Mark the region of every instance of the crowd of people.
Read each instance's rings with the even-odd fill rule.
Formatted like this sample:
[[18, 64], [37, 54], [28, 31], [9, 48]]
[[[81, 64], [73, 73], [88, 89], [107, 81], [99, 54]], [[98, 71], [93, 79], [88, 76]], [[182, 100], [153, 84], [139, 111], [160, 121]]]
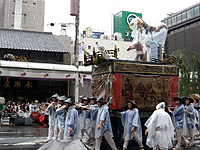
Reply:
[[48, 99], [45, 103], [44, 101], [40, 103], [35, 99], [34, 101], [32, 100], [26, 102], [18, 100], [16, 102], [12, 101], [8, 101], [5, 103], [1, 104], [0, 108], [1, 116], [6, 117], [10, 117], [10, 121], [13, 122], [14, 122], [14, 119], [18, 117], [23, 117], [27, 118], [30, 117], [31, 113], [34, 112], [38, 112], [42, 115], [45, 115], [45, 120], [44, 125], [46, 126], [48, 123], [48, 117], [49, 113], [47, 109], [47, 108], [52, 101], [49, 103]]
[[[11, 117], [18, 116], [22, 116], [26, 117], [30, 115], [31, 112], [39, 112], [43, 115], [48, 116], [48, 122], [44, 123], [49, 125], [47, 141], [46, 139], [45, 143], [48, 143], [53, 140], [66, 141], [79, 139], [84, 140], [86, 135], [88, 143], [96, 150], [100, 150], [102, 137], [104, 136], [110, 146], [113, 150], [117, 149], [113, 138], [113, 134], [111, 125], [109, 108], [106, 102], [103, 98], [97, 99], [94, 97], [79, 96], [79, 102], [73, 103], [71, 99], [66, 97], [65, 95], [61, 96], [55, 93], [52, 97], [52, 101], [38, 103], [38, 100], [23, 103], [17, 102], [8, 102], [2, 106], [2, 114], [11, 114]], [[147, 136], [146, 145], [155, 150], [159, 148], [165, 150], [173, 148], [175, 150], [181, 149], [181, 145], [183, 145], [187, 148], [194, 145], [194, 137], [200, 136], [199, 123], [199, 109], [194, 109], [199, 106], [199, 100], [188, 97], [175, 97], [174, 100], [177, 105], [173, 110], [167, 107], [164, 102], [160, 102], [156, 107], [156, 109], [149, 118], [144, 125], [147, 128], [145, 132]], [[142, 143], [143, 140], [142, 135], [142, 129], [139, 112], [135, 100], [127, 100], [128, 109], [127, 111], [119, 112], [114, 112], [121, 117], [122, 124], [124, 128], [123, 137], [124, 141], [123, 150], [127, 149], [128, 144], [131, 139], [134, 139], [138, 144], [141, 150], [145, 149]], [[177, 142], [176, 147], [173, 147], [172, 139], [176, 136]]]
[[[75, 103], [71, 102], [71, 98], [67, 98], [66, 96], [58, 96], [58, 94], [52, 95], [53, 102], [48, 106], [49, 114], [49, 128], [48, 137], [45, 143], [56, 139], [62, 141], [66, 141], [85, 138], [84, 135], [86, 135], [87, 139], [95, 150], [100, 150], [101, 142], [103, 135], [110, 146], [113, 150], [117, 149], [115, 143], [113, 139], [113, 135], [109, 113], [109, 108], [107, 104], [103, 98], [97, 99], [94, 97], [79, 96], [79, 102]], [[165, 150], [173, 148], [175, 150], [181, 149], [181, 145], [185, 145], [186, 148], [194, 145], [194, 136], [199, 136], [199, 121], [198, 110], [195, 109], [194, 106], [199, 106], [197, 98], [194, 103], [190, 97], [175, 97], [174, 100], [177, 105], [173, 111], [169, 108], [166, 108], [165, 102], [160, 102], [156, 107], [156, 109], [149, 118], [144, 125], [147, 127], [145, 133], [147, 136], [146, 145], [155, 150], [159, 148]], [[120, 115], [124, 129], [123, 136], [124, 142], [123, 146], [123, 150], [127, 149], [128, 144], [131, 139], [133, 139], [139, 144], [140, 150], [144, 149], [142, 142], [142, 130], [139, 113], [135, 100], [131, 100], [127, 102], [129, 110], [121, 112], [114, 112]], [[175, 136], [177, 139], [177, 144], [174, 148], [172, 141]]]

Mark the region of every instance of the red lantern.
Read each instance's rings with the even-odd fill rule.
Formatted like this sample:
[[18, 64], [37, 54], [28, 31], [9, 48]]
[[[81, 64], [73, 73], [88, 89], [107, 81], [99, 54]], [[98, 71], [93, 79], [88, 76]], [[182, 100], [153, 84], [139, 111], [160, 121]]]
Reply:
[[45, 78], [49, 76], [48, 72], [47, 74], [44, 75]]
[[66, 78], [70, 77], [70, 74], [68, 74], [67, 73]]
[[22, 73], [21, 74], [22, 77], [26, 75], [26, 72]]

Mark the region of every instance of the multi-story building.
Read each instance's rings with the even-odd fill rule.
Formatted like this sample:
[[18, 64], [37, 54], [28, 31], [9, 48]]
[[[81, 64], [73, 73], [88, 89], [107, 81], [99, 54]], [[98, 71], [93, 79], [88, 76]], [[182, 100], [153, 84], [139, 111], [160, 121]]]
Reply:
[[8, 100], [16, 99], [18, 97], [22, 97], [25, 99], [37, 99], [41, 101], [56, 93], [60, 95], [65, 95], [73, 98], [75, 94], [75, 85], [77, 74], [77, 72], [84, 75], [84, 87], [80, 85], [79, 87], [80, 93], [85, 95], [90, 96], [91, 82], [90, 84], [91, 76], [91, 66], [87, 67], [81, 66], [77, 68], [73, 65], [71, 65], [70, 52], [59, 40], [58, 38], [51, 33], [46, 32], [30, 31], [0, 28], [0, 92], [0, 96], [4, 97]]
[[39, 31], [43, 31], [44, 29], [44, 16], [45, 0], [0, 0], [0, 27], [6, 28], [26, 30]]
[[[200, 54], [199, 48], [200, 38], [200, 3], [198, 3], [194, 5], [180, 11], [176, 13], [174, 13], [164, 19], [162, 22], [166, 23], [168, 27], [168, 34], [165, 46], [166, 49], [166, 53], [170, 54], [175, 51], [177, 50], [181, 50], [188, 56], [186, 57], [190, 57], [194, 54]], [[195, 53], [191, 53], [191, 51], [193, 52]]]

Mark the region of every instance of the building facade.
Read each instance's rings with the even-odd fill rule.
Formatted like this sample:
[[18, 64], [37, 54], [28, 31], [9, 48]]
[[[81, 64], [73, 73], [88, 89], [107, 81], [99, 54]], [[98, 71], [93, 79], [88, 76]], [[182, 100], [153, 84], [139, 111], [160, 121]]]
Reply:
[[166, 23], [168, 27], [168, 34], [167, 39], [165, 45], [167, 55], [168, 54], [172, 54], [174, 51], [181, 50], [186, 54], [186, 56], [190, 58], [194, 56], [191, 55], [199, 54], [200, 56], [199, 42], [200, 44], [200, 3], [198, 3], [178, 12], [170, 15], [170, 16], [165, 18], [162, 22]]
[[[84, 75], [84, 87], [80, 85], [79, 88], [79, 93], [84, 95], [91, 96], [91, 87], [90, 83], [91, 77], [91, 67], [87, 67], [81, 66], [77, 69], [74, 65], [71, 65], [70, 58], [70, 52], [61, 42], [58, 38], [51, 33], [46, 32], [30, 31], [11, 29], [0, 28], [0, 92], [0, 96], [6, 97], [6, 100], [14, 100], [19, 97], [23, 97], [25, 99], [38, 99], [39, 101], [43, 101], [52, 95], [56, 93], [60, 95], [65, 95], [74, 98], [75, 94], [75, 86], [76, 76], [77, 72]], [[14, 58], [8, 59], [3, 57], [9, 55], [13, 55]]]
[[[3, 59], [4, 55], [9, 54], [11, 54], [15, 56], [16, 61], [18, 61], [18, 58], [22, 58], [25, 60], [24, 61], [41, 63], [67, 64], [65, 63], [64, 63], [65, 59], [64, 55], [70, 55], [70, 51], [64, 46], [58, 38], [51, 33], [47, 32], [30, 31], [20, 30], [10, 29], [0, 28], [0, 38], [1, 36], [0, 43], [0, 59]], [[71, 64], [69, 60], [68, 64]]]
[[45, 4], [45, 0], [0, 0], [0, 27], [14, 29], [18, 29], [36, 31], [44, 31], [44, 16]]
[[[82, 46], [84, 45], [86, 51], [90, 53], [91, 56], [93, 53], [93, 49], [94, 47], [96, 52], [98, 52], [99, 51], [96, 46], [96, 42], [97, 42], [103, 46], [107, 50], [114, 50], [115, 48], [115, 44], [117, 47], [117, 55], [118, 59], [123, 59], [121, 60], [125, 59], [126, 55], [126, 52], [128, 47], [131, 43], [132, 42], [125, 41], [111, 40], [106, 38], [105, 40], [103, 35], [102, 37], [104, 38], [96, 38], [98, 39], [92, 38], [85, 38], [80, 41], [80, 42]], [[82, 65], [84, 61], [84, 52], [80, 50], [79, 53], [79, 64], [81, 64]]]

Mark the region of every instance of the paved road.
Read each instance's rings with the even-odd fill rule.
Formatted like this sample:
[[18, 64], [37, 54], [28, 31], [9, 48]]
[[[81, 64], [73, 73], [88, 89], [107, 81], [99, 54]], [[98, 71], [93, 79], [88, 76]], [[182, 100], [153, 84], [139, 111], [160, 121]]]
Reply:
[[[4, 126], [0, 127], [0, 150], [36, 150], [44, 144], [44, 142], [46, 139], [48, 131], [48, 128], [41, 126]], [[196, 139], [195, 138], [195, 142], [194, 147], [191, 147], [186, 150], [199, 150], [200, 148], [200, 138]], [[149, 148], [145, 147], [145, 150], [150, 150]], [[185, 150], [183, 146], [181, 150]], [[108, 149], [104, 147], [104, 150], [106, 150]]]
[[0, 150], [35, 150], [42, 146], [43, 145], [45, 140], [46, 140], [48, 130], [49, 129], [42, 126], [4, 126], [0, 127]]

